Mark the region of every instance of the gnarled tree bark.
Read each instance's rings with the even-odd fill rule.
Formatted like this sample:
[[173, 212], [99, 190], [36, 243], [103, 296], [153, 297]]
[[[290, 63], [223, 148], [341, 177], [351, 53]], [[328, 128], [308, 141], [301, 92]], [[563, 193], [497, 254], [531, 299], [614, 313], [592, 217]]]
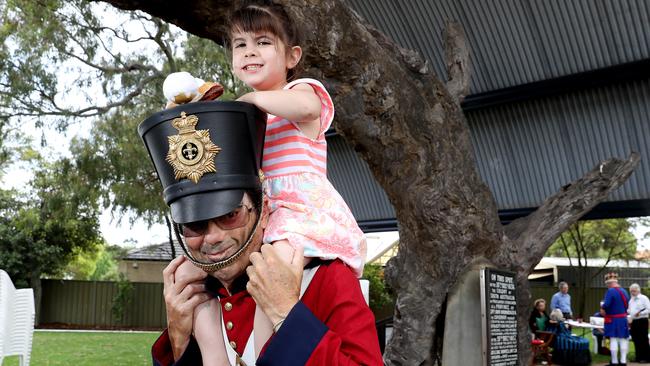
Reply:
[[[305, 65], [308, 73], [325, 81], [333, 94], [337, 109], [336, 128], [364, 159], [387, 194], [395, 209], [400, 229], [399, 254], [388, 264], [387, 277], [398, 296], [395, 313], [395, 329], [383, 359], [389, 365], [434, 365], [440, 363], [440, 341], [443, 334], [434, 327], [444, 309], [446, 294], [473, 263], [488, 263], [517, 273], [519, 304], [518, 308], [521, 361], [524, 365], [530, 356], [528, 350], [527, 319], [530, 294], [527, 277], [548, 247], [562, 232], [624, 182], [638, 164], [639, 156], [633, 153], [627, 160], [608, 160], [575, 182], [564, 187], [535, 212], [504, 227], [500, 224], [494, 199], [477, 172], [468, 129], [459, 101], [467, 94], [469, 77], [468, 50], [458, 25], [450, 25], [446, 42], [449, 79], [444, 83], [435, 76], [416, 52], [402, 49], [380, 32], [367, 24], [340, 0], [281, 0], [304, 33], [305, 41]], [[171, 3], [163, 0], [104, 0], [122, 9], [141, 10], [175, 24], [192, 33], [222, 43], [224, 36], [223, 22], [234, 1], [202, 0]]]

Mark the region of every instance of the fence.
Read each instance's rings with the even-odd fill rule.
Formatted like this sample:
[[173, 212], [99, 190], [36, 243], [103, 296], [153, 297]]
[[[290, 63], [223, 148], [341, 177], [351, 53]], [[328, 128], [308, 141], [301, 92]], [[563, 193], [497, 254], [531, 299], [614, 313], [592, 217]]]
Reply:
[[[51, 323], [60, 323], [81, 326], [104, 328], [120, 327], [149, 328], [163, 329], [166, 325], [166, 314], [163, 297], [163, 283], [132, 283], [133, 289], [130, 303], [124, 308], [123, 317], [121, 321], [114, 316], [112, 309], [114, 299], [118, 293], [118, 284], [114, 282], [63, 280], [42, 280], [42, 296], [39, 319], [40, 324]], [[586, 293], [585, 317], [597, 311], [606, 289], [600, 288], [589, 288]], [[553, 294], [558, 291], [556, 287], [548, 286], [531, 286], [532, 300], [542, 298], [549, 302]], [[571, 288], [573, 307], [577, 305], [578, 289]]]
[[119, 292], [117, 282], [61, 280], [42, 280], [42, 294], [39, 323], [59, 323], [102, 328], [123, 327], [152, 328], [163, 329], [166, 325], [166, 315], [163, 297], [163, 283], [132, 283], [133, 287], [130, 298], [131, 300], [123, 310], [123, 316], [121, 320], [116, 318], [112, 310], [114, 299]]

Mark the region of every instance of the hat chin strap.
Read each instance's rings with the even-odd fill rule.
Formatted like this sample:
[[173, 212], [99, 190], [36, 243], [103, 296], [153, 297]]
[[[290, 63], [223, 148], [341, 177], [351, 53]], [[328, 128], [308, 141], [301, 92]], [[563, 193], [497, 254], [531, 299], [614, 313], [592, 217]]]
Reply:
[[206, 272], [211, 273], [224, 268], [232, 264], [245, 252], [253, 238], [259, 226], [263, 214], [260, 211], [258, 218], [252, 231], [244, 245], [231, 256], [221, 261], [209, 263], [199, 261], [192, 256], [187, 248], [187, 246], [182, 237], [179, 230], [180, 225], [176, 223], [173, 224], [174, 231], [177, 239], [185, 255], [193, 264]]

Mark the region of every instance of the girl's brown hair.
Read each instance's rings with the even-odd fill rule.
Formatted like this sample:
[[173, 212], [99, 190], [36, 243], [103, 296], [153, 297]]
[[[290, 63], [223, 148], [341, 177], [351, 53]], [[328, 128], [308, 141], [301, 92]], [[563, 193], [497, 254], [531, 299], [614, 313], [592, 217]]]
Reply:
[[[232, 36], [234, 32], [247, 32], [256, 33], [267, 32], [271, 33], [280, 39], [285, 45], [287, 50], [292, 47], [301, 45], [301, 39], [298, 31], [295, 25], [286, 12], [282, 5], [274, 3], [271, 1], [248, 1], [241, 7], [233, 12], [230, 17], [228, 24], [228, 46], [232, 47]], [[296, 66], [287, 72], [287, 81], [293, 80], [301, 70], [301, 59]]]

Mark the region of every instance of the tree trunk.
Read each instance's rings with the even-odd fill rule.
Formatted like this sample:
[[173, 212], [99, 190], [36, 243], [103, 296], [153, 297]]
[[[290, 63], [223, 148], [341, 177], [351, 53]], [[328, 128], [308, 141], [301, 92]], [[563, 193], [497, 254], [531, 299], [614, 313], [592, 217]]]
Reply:
[[42, 286], [40, 277], [41, 271], [32, 271], [30, 277], [30, 286], [33, 290], [34, 295], [35, 313], [35, 320], [34, 325], [37, 326], [40, 322], [41, 308], [42, 290]]
[[[639, 157], [635, 153], [626, 161], [608, 160], [575, 182], [564, 187], [532, 214], [505, 227], [501, 226], [493, 197], [476, 170], [468, 128], [458, 101], [467, 93], [468, 74], [467, 50], [460, 27], [451, 25], [446, 43], [449, 78], [443, 82], [434, 75], [416, 52], [402, 49], [377, 30], [367, 24], [340, 0], [281, 0], [305, 36], [304, 53], [307, 73], [324, 81], [334, 97], [337, 110], [335, 127], [365, 160], [395, 208], [400, 231], [399, 253], [388, 264], [386, 274], [388, 281], [397, 294], [394, 332], [383, 359], [389, 365], [439, 365], [442, 333], [437, 324], [443, 323], [445, 299], [449, 290], [473, 263], [488, 262], [499, 268], [517, 272], [519, 332], [522, 365], [530, 358], [527, 324], [530, 302], [530, 290], [527, 278], [546, 250], [561, 233], [626, 180], [638, 163]], [[197, 35], [222, 42], [225, 14], [232, 6], [233, 1], [166, 2], [162, 0], [105, 0], [124, 9], [139, 9], [173, 23]]]

